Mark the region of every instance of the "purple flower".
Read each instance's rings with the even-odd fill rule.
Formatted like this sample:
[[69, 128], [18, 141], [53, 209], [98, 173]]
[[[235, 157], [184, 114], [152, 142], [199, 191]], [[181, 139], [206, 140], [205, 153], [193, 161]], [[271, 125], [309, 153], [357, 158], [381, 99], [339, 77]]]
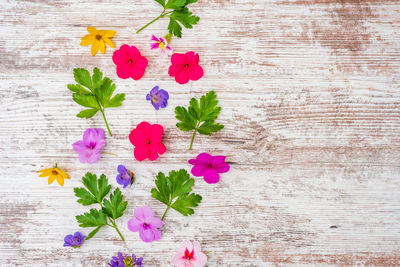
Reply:
[[136, 258], [135, 254], [132, 254], [132, 256], [127, 256], [129, 255], [122, 256], [122, 255], [119, 251], [117, 256], [113, 256], [112, 258], [108, 264], [111, 267], [132, 267], [134, 266], [143, 267], [142, 263], [143, 259], [142, 257], [141, 257], [137, 259]]
[[64, 241], [64, 245], [62, 246], [66, 247], [68, 246], [76, 248], [81, 246], [84, 240], [85, 240], [85, 236], [81, 233], [79, 232], [75, 232], [74, 235], [69, 235], [65, 236]]
[[217, 183], [219, 180], [219, 173], [224, 173], [228, 172], [230, 168], [229, 164], [225, 163], [226, 156], [213, 156], [207, 153], [201, 153], [195, 159], [191, 159], [187, 162], [194, 165], [191, 170], [192, 175], [199, 177], [203, 176], [205, 181], [210, 184]]
[[83, 139], [84, 140], [80, 140], [72, 144], [74, 151], [78, 153], [80, 162], [85, 163], [86, 162], [92, 164], [96, 162], [100, 159], [101, 155], [101, 148], [105, 145], [104, 132], [102, 129], [96, 128], [89, 128], [84, 132]]
[[152, 101], [151, 102], [153, 106], [156, 110], [159, 110], [160, 106], [162, 108], [165, 108], [166, 107], [168, 103], [169, 95], [167, 91], [163, 90], [164, 89], [159, 90], [159, 86], [155, 86], [150, 92], [150, 93], [146, 95], [146, 100]]
[[128, 221], [128, 229], [133, 232], [139, 232], [140, 238], [145, 242], [150, 242], [158, 240], [161, 238], [161, 232], [157, 229], [163, 227], [163, 222], [158, 218], [154, 217], [154, 212], [150, 207], [145, 206], [143, 207], [137, 207], [134, 212], [134, 217]]
[[123, 188], [126, 188], [128, 185], [133, 184], [134, 180], [134, 174], [128, 170], [127, 170], [125, 166], [121, 165], [118, 165], [117, 169], [119, 173], [116, 178], [118, 184], [123, 185]]

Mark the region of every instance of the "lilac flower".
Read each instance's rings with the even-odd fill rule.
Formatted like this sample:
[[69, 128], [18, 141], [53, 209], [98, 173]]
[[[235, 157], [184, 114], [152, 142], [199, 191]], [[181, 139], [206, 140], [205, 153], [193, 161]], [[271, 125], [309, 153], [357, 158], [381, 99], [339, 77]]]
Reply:
[[128, 229], [133, 232], [139, 232], [140, 238], [145, 242], [150, 242], [158, 240], [161, 238], [161, 232], [157, 229], [163, 227], [163, 221], [158, 218], [154, 217], [154, 211], [150, 208], [146, 206], [142, 207], [137, 207], [134, 212], [135, 218], [130, 219], [128, 222]]
[[157, 49], [159, 49], [162, 54], [169, 54], [172, 50], [172, 49], [168, 44], [169, 41], [167, 39], [161, 38], [163, 37], [157, 38], [156, 36], [152, 35], [151, 40], [155, 42], [150, 45], [150, 47], [152, 50]]
[[116, 178], [118, 184], [123, 185], [123, 188], [126, 188], [128, 185], [133, 184], [134, 180], [134, 174], [128, 170], [127, 170], [125, 166], [121, 165], [118, 165], [117, 169], [119, 173]]
[[194, 165], [191, 170], [192, 175], [198, 177], [203, 176], [205, 181], [210, 184], [216, 183], [220, 180], [219, 173], [224, 173], [228, 172], [230, 168], [229, 164], [225, 162], [226, 156], [213, 156], [207, 153], [201, 153], [194, 159], [190, 159], [187, 163]]
[[150, 92], [150, 93], [146, 95], [146, 100], [151, 101], [151, 102], [153, 106], [156, 110], [159, 110], [160, 106], [162, 108], [165, 108], [166, 107], [168, 103], [169, 95], [167, 91], [163, 90], [164, 89], [159, 90], [159, 86], [155, 86]]
[[100, 159], [101, 155], [101, 148], [105, 145], [104, 132], [102, 129], [96, 128], [89, 128], [84, 132], [83, 139], [84, 140], [80, 140], [72, 144], [74, 151], [78, 153], [80, 162], [85, 163], [86, 162], [92, 164], [96, 162]]
[[69, 235], [65, 236], [64, 241], [64, 245], [62, 246], [66, 247], [68, 246], [76, 248], [81, 246], [84, 240], [85, 240], [85, 236], [81, 233], [79, 232], [75, 232], [74, 235]]
[[108, 264], [111, 267], [131, 267], [135, 266], [139, 267], [143, 267], [142, 263], [143, 259], [142, 257], [141, 257], [137, 259], [136, 258], [135, 254], [132, 254], [132, 256], [127, 256], [129, 255], [122, 256], [122, 255], [119, 251], [117, 257], [115, 256], [114, 255]]

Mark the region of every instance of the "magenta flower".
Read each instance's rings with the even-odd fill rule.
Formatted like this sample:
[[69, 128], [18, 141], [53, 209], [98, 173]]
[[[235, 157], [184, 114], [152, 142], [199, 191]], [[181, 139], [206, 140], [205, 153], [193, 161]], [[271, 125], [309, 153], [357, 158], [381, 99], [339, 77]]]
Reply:
[[203, 267], [207, 262], [207, 256], [203, 253], [201, 251], [201, 246], [199, 242], [197, 241], [193, 241], [193, 243], [189, 241], [185, 240], [181, 244], [177, 253], [172, 259], [171, 263], [173, 266], [180, 267]]
[[84, 140], [80, 140], [72, 144], [74, 151], [78, 153], [80, 162], [85, 163], [86, 162], [92, 164], [96, 162], [100, 159], [101, 155], [101, 150], [105, 144], [104, 133], [103, 129], [97, 128], [89, 128], [84, 132], [83, 139]]
[[146, 206], [141, 207], [137, 207], [134, 212], [134, 217], [128, 221], [128, 229], [133, 232], [138, 232], [141, 239], [145, 242], [150, 242], [159, 240], [161, 237], [161, 232], [157, 229], [163, 227], [163, 222], [159, 218], [155, 217], [154, 211], [150, 208]]
[[201, 153], [194, 159], [190, 159], [188, 162], [189, 164], [194, 165], [191, 170], [192, 175], [199, 177], [203, 176], [205, 181], [210, 184], [216, 183], [220, 180], [219, 173], [224, 173], [228, 172], [230, 168], [229, 164], [225, 162], [226, 156], [213, 156], [207, 153]]
[[159, 49], [162, 54], [168, 54], [172, 49], [168, 44], [167, 40], [161, 37], [159, 38], [155, 37], [157, 36], [152, 35], [151, 40], [155, 42], [150, 45], [150, 47], [152, 50], [157, 49]]

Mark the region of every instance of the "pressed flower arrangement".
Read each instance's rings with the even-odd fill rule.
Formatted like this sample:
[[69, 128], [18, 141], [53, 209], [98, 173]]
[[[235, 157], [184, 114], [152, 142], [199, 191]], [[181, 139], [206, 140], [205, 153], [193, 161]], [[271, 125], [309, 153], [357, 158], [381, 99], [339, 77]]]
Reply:
[[[149, 206], [141, 206], [134, 208], [134, 217], [128, 220], [126, 228], [132, 232], [137, 232], [142, 242], [153, 242], [161, 239], [167, 213], [171, 208], [185, 216], [193, 215], [195, 207], [199, 205], [202, 199], [200, 195], [192, 192], [196, 180], [184, 169], [170, 171], [167, 175], [160, 171], [156, 176], [155, 185], [150, 192], [151, 197], [166, 205], [164, 213], [159, 217]], [[117, 219], [123, 216], [128, 204], [118, 187], [111, 193], [111, 186], [104, 173], [98, 177], [88, 171], [82, 179], [83, 187], [73, 188], [78, 203], [84, 206], [98, 206], [76, 217], [77, 222], [81, 228], [92, 228], [87, 235], [78, 231], [65, 236], [63, 247], [79, 248], [98, 233], [105, 225], [114, 228], [121, 240], [126, 241], [117, 223]], [[84, 68], [74, 68], [73, 73], [76, 84], [68, 84], [68, 89], [73, 92], [72, 97], [73, 101], [86, 108], [78, 113], [76, 117], [90, 119], [100, 110], [108, 132], [112, 136], [105, 114], [105, 108], [120, 107], [125, 99], [125, 94], [114, 94], [117, 85], [109, 78], [104, 77], [102, 72], [96, 66], [91, 74]], [[221, 111], [215, 91], [209, 91], [198, 100], [194, 97], [190, 101], [188, 107], [175, 106], [175, 115], [178, 122], [175, 126], [180, 130], [193, 132], [189, 148], [191, 150], [197, 133], [207, 135], [220, 131], [225, 127], [216, 121]], [[164, 8], [160, 15], [141, 28], [138, 33], [158, 19], [168, 17], [170, 21], [168, 27], [169, 33], [163, 37], [151, 36], [149, 46], [151, 50], [157, 50], [167, 57], [172, 50], [170, 40], [172, 36], [182, 37], [182, 27], [191, 28], [199, 21], [199, 17], [192, 15], [187, 6], [197, 2], [197, 0], [154, 0]], [[164, 126], [143, 121], [136, 125], [129, 134], [125, 133], [133, 147], [133, 158], [140, 162], [147, 160], [156, 161], [168, 150], [164, 144]], [[149, 64], [148, 59], [133, 45], [123, 44], [113, 52], [111, 60], [115, 64], [117, 76], [121, 79], [130, 79], [137, 81], [143, 77]], [[173, 53], [167, 75], [174, 78], [178, 84], [185, 84], [191, 81], [196, 81], [203, 77], [204, 73], [199, 54], [191, 51], [184, 53]], [[225, 156], [200, 153], [195, 158], [187, 159], [187, 168], [191, 167], [191, 174], [196, 177], [203, 177], [206, 183], [214, 184], [220, 181], [220, 174], [228, 172], [230, 168]], [[100, 159], [106, 144], [104, 130], [100, 128], [88, 128], [83, 134], [83, 138], [73, 143], [71, 148], [77, 153], [80, 163], [96, 164]], [[171, 262], [172, 266], [201, 267], [207, 263], [207, 256], [203, 253], [199, 241], [182, 241], [176, 254], [171, 253]], [[94, 27], [87, 27], [88, 34], [82, 37], [80, 45], [91, 46], [91, 56], [97, 55], [98, 51], [105, 55], [107, 45], [112, 48], [116, 48], [111, 39], [117, 32], [110, 30], [99, 30]], [[156, 112], [167, 107], [170, 94], [156, 84], [144, 98], [150, 102]], [[115, 180], [123, 190], [134, 190], [136, 186], [131, 186], [138, 177], [124, 165], [120, 164], [116, 168], [117, 172]], [[145, 266], [143, 258], [137, 258], [135, 254], [124, 254], [119, 252], [108, 261], [108, 266]], [[70, 176], [56, 166], [41, 170], [39, 177], [48, 177], [49, 185], [56, 180], [60, 186], [64, 186], [64, 179], [70, 179]]]

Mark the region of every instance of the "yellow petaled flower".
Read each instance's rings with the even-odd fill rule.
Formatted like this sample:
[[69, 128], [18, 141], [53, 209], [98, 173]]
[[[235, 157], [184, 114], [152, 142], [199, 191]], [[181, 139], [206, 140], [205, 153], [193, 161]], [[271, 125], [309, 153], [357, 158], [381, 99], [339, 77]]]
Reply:
[[92, 45], [91, 48], [91, 53], [94, 57], [97, 53], [99, 49], [103, 55], [104, 54], [106, 49], [105, 43], [106, 45], [107, 43], [110, 47], [115, 48], [115, 47], [110, 38], [114, 36], [116, 32], [112, 30], [98, 30], [94, 27], [90, 26], [86, 28], [89, 33], [83, 37], [80, 44], [81, 46], [85, 46]]
[[41, 174], [38, 176], [41, 177], [48, 177], [48, 184], [51, 184], [55, 181], [53, 180], [57, 180], [58, 184], [62, 186], [64, 185], [64, 179], [70, 179], [68, 175], [63, 171], [58, 168], [57, 165], [53, 168], [49, 168], [38, 171], [36, 172]]

